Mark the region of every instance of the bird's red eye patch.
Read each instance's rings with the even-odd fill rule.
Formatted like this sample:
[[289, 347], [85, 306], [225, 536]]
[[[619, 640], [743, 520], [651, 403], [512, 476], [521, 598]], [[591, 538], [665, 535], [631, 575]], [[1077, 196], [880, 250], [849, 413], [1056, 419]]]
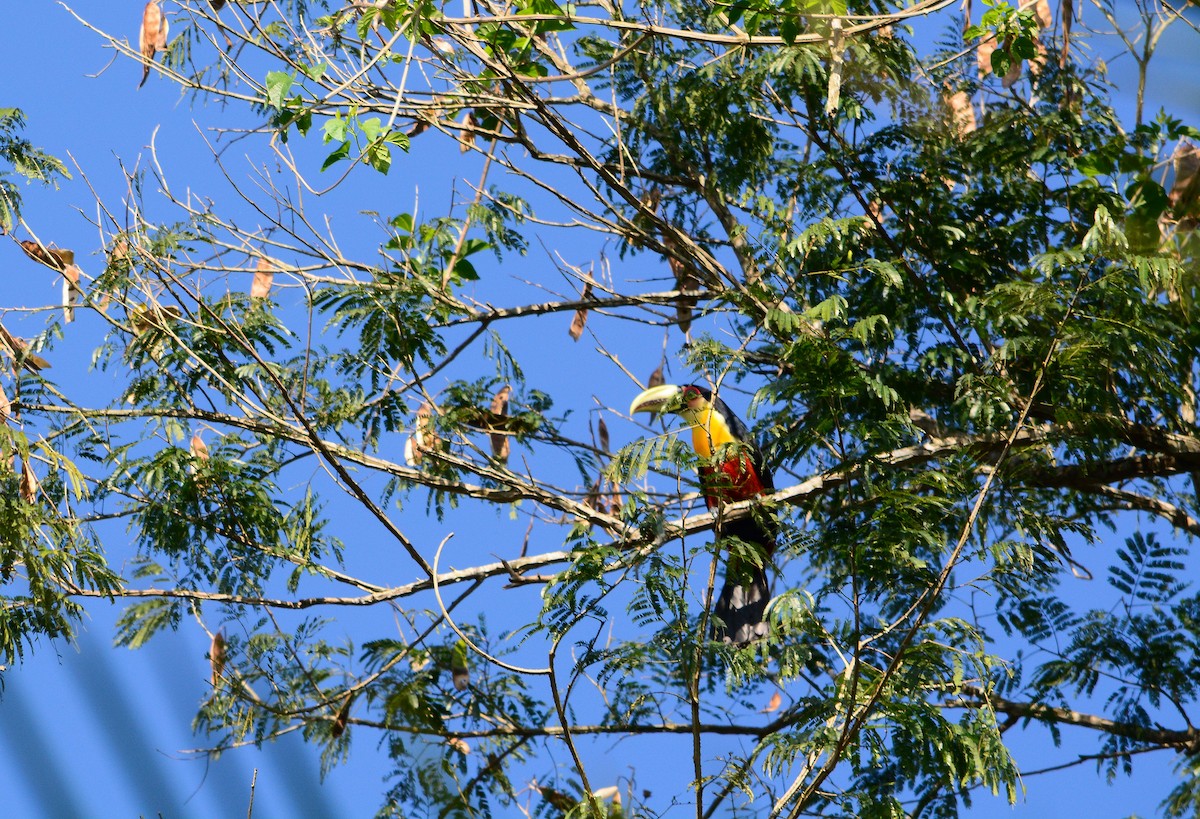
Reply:
[[688, 386], [683, 389], [682, 394], [685, 401], [689, 401], [702, 397], [699, 389], [694, 386]]

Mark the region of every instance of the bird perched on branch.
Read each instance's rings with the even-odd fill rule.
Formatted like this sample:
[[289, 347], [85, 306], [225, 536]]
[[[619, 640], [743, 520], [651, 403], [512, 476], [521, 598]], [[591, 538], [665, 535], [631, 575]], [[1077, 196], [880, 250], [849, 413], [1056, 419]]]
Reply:
[[[747, 500], [774, 491], [773, 478], [746, 426], [722, 400], [704, 386], [663, 384], [646, 390], [633, 399], [629, 412], [673, 413], [684, 419], [691, 427], [693, 447], [703, 462], [698, 471], [707, 506], [712, 511], [722, 504]], [[721, 536], [735, 538], [746, 545], [730, 556], [722, 590], [713, 611], [720, 623], [715, 629], [715, 637], [736, 644], [749, 643], [766, 635], [765, 610], [771, 596], [764, 568], [775, 551], [777, 526], [770, 515], [750, 514], [723, 524]]]

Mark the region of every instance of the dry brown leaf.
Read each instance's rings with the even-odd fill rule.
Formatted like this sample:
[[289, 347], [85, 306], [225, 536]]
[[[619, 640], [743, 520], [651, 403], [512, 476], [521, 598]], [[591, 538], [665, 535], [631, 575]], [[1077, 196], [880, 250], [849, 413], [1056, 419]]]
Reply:
[[665, 365], [661, 363], [658, 367], [650, 376], [647, 383], [647, 388], [653, 388], [661, 385], [665, 383], [663, 370]]
[[1188, 140], [1181, 140], [1174, 150], [1172, 156], [1172, 164], [1174, 172], [1174, 179], [1169, 196], [1173, 205], [1177, 204], [1188, 194], [1195, 195], [1197, 184], [1197, 174], [1200, 169], [1200, 149]]
[[1037, 0], [1033, 10], [1038, 29], [1034, 37], [1036, 56], [1030, 60], [1030, 70], [1032, 74], [1037, 75], [1043, 69], [1048, 51], [1044, 42], [1043, 33], [1051, 29], [1053, 22], [1053, 18], [1049, 0]]
[[509, 403], [512, 391], [511, 385], [505, 385], [494, 395], [491, 401], [490, 409], [494, 414], [502, 416], [507, 416]]
[[275, 267], [269, 260], [260, 257], [257, 262], [250, 293], [252, 299], [261, 299], [267, 297], [271, 289], [275, 272]]
[[58, 272], [63, 272], [67, 266], [74, 264], [75, 253], [71, 250], [45, 246], [34, 240], [21, 240], [19, 244], [24, 252], [32, 259]]
[[461, 121], [461, 129], [459, 134], [460, 148], [460, 152], [465, 153], [469, 151], [477, 146], [477, 135], [475, 131], [475, 125], [473, 116], [471, 112], [467, 111]]
[[128, 240], [123, 236], [115, 241], [107, 253], [107, 267], [122, 271], [127, 271], [132, 265], [132, 256], [130, 252]]
[[1049, 0], [1037, 0], [1034, 8], [1034, 12], [1039, 28], [1039, 32], [1050, 29], [1053, 25], [1053, 16]]
[[29, 346], [27, 342], [20, 338], [12, 335], [4, 326], [0, 324], [0, 343], [13, 360], [13, 370], [14, 376], [20, 367], [24, 367], [35, 373], [43, 369], [50, 368], [51, 364], [44, 359], [29, 351]]
[[575, 808], [578, 804], [577, 800], [565, 793], [549, 787], [537, 785], [535, 782], [535, 786], [546, 801], [548, 803], [557, 810], [566, 813]]
[[995, 37], [991, 35], [986, 35], [978, 44], [976, 48], [977, 67], [979, 75], [982, 76], [992, 73], [991, 57], [997, 47], [997, 43]]
[[137, 87], [142, 87], [147, 80], [150, 70], [150, 64], [154, 59], [157, 52], [166, 48], [169, 27], [169, 23], [157, 0], [152, 0], [144, 7], [141, 25], [139, 32], [139, 47], [143, 60], [143, 76]]
[[204, 461], [209, 460], [209, 451], [207, 446], [202, 439], [200, 433], [196, 432], [193, 436], [190, 443], [190, 452], [193, 457], [199, 460]]
[[765, 708], [761, 709], [760, 713], [772, 713], [779, 709], [782, 703], [782, 697], [780, 692], [777, 689], [773, 694]]
[[162, 306], [150, 304], [137, 307], [130, 311], [128, 315], [132, 329], [135, 335], [140, 335], [152, 329], [165, 329], [169, 322], [182, 318], [182, 312], [177, 306]]
[[[999, 46], [996, 39], [993, 35], [989, 35], [980, 41], [976, 49], [978, 72], [981, 77], [992, 73], [992, 65], [991, 61], [992, 55]], [[1008, 88], [1017, 81], [1020, 77], [1023, 66], [1023, 60], [1013, 60], [1008, 72], [1002, 80], [1003, 87]]]
[[0, 423], [7, 423], [12, 413], [12, 406], [10, 401], [1, 387], [0, 390]]
[[28, 461], [23, 460], [19, 486], [19, 492], [22, 499], [29, 503], [33, 503], [36, 499], [40, 486], [40, 484]]
[[[114, 274], [120, 277], [126, 276], [133, 270], [134, 258], [128, 239], [123, 235], [119, 235], [105, 251], [106, 255], [105, 263], [106, 273]], [[111, 292], [103, 292], [98, 300], [93, 306], [104, 315], [112, 299]]]
[[[587, 321], [588, 311], [586, 308], [580, 308], [575, 311], [569, 330], [569, 334], [573, 340], [578, 341], [581, 337]], [[592, 289], [593, 283], [589, 278], [585, 283], [580, 299], [581, 301], [585, 301], [590, 297]]]
[[1168, 194], [1168, 199], [1181, 229], [1190, 230], [1196, 228], [1196, 218], [1200, 209], [1200, 152], [1200, 148], [1186, 140], [1181, 140], [1174, 150], [1172, 156], [1172, 165], [1174, 173], [1174, 181]]
[[214, 11], [219, 11], [225, 4], [227, 0], [209, 0], [210, 5]]
[[649, 189], [639, 197], [639, 201], [646, 211], [657, 214], [658, 209], [661, 201], [662, 189], [655, 187]]
[[955, 92], [944, 94], [943, 98], [950, 114], [950, 123], [957, 135], [962, 137], [976, 130], [977, 124], [975, 112], [970, 96], [964, 89]]
[[606, 510], [608, 514], [615, 516], [620, 516], [623, 504], [621, 496], [614, 485], [613, 491], [608, 497], [608, 504]]
[[588, 311], [585, 309], [577, 309], [574, 314], [568, 331], [571, 338], [576, 341], [580, 339], [586, 325]]
[[[668, 262], [676, 283], [676, 289], [683, 291], [693, 291], [699, 289], [700, 283], [699, 279], [690, 265], [670, 254]], [[664, 245], [673, 252], [678, 245], [671, 236], [664, 236]]]
[[693, 306], [696, 300], [689, 298], [680, 298], [676, 304], [676, 314], [677, 322], [680, 328], [685, 334], [690, 331], [690, 327], [693, 317]]
[[654, 187], [644, 191], [639, 198], [640, 209], [634, 216], [629, 227], [628, 239], [633, 246], [643, 248], [647, 246], [646, 239], [657, 230], [655, 224], [662, 195], [661, 189]]
[[979, 77], [985, 77], [991, 73], [991, 55], [994, 54], [999, 43], [996, 42], [996, 35], [985, 35], [976, 47], [976, 64], [979, 69]]
[[1014, 59], [1011, 64], [1009, 70], [1002, 80], [1002, 87], [1007, 89], [1013, 86], [1021, 77], [1024, 66], [1024, 61], [1019, 59]]
[[74, 262], [75, 255], [73, 250], [50, 247], [33, 240], [23, 240], [19, 242], [23, 251], [32, 259], [62, 274], [63, 278], [63, 299], [64, 319], [67, 323], [73, 320], [73, 307], [81, 300], [82, 292], [79, 286], [82, 271]]
[[689, 276], [687, 266], [681, 261], [673, 257], [668, 257], [668, 262], [676, 281], [678, 290], [686, 290], [695, 289], [684, 284], [693, 278]]
[[443, 121], [446, 117], [446, 110], [439, 104], [444, 102], [444, 98], [436, 94], [431, 101], [431, 105], [415, 112], [412, 126], [405, 133], [411, 139], [423, 133], [433, 125]]
[[610, 450], [610, 440], [607, 426], [602, 414], [599, 417], [597, 426], [598, 430], [598, 438], [599, 448], [606, 453]]
[[884, 220], [884, 213], [883, 206], [880, 200], [873, 198], [867, 202], [866, 212], [877, 225], [882, 225]]
[[[493, 457], [502, 463], [506, 462], [510, 452], [509, 436], [494, 432], [489, 435]], [[505, 385], [492, 398], [490, 409], [494, 416], [507, 417], [509, 401], [512, 393], [511, 385]]]
[[348, 724], [350, 709], [354, 696], [354, 692], [349, 692], [345, 698], [334, 720], [331, 730], [331, 734], [334, 739], [339, 739], [343, 734]]
[[213, 688], [217, 687], [221, 679], [227, 660], [226, 641], [220, 629], [213, 635], [210, 647], [209, 656], [211, 671], [211, 683]]
[[598, 476], [582, 499], [584, 505], [602, 514], [619, 515], [622, 507], [621, 495], [616, 491], [616, 487], [611, 487], [611, 491], [601, 491], [606, 482], [602, 476]]
[[602, 478], [598, 476], [585, 496], [583, 501], [584, 505], [594, 510], [604, 512], [603, 508], [604, 500], [601, 496], [600, 490]]
[[1061, 17], [1063, 26], [1062, 35], [1062, 47], [1060, 53], [1059, 64], [1060, 68], [1066, 66], [1069, 58], [1069, 54], [1071, 39], [1071, 29], [1074, 15], [1073, 0], [1062, 0], [1061, 11]]
[[441, 440], [437, 433], [433, 418], [434, 410], [428, 402], [423, 402], [416, 412], [416, 422], [413, 432], [405, 445], [405, 460], [408, 465], [415, 467], [419, 466], [425, 454], [441, 447]]

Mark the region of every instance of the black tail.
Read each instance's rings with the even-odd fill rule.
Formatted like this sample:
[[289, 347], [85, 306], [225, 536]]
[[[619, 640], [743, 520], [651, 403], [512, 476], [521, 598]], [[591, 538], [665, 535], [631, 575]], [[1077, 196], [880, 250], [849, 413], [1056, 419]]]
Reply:
[[739, 539], [748, 545], [759, 547], [759, 566], [731, 556], [726, 567], [724, 586], [712, 612], [721, 623], [713, 625], [713, 639], [738, 645], [744, 645], [765, 637], [768, 629], [765, 619], [765, 611], [771, 595], [765, 568], [774, 552], [776, 544], [773, 524], [764, 525], [750, 516], [728, 523], [722, 534]]
[[713, 639], [738, 645], [744, 645], [767, 636], [768, 627], [764, 620], [766, 607], [771, 596], [765, 571], [760, 567], [751, 567], [752, 576], [747, 585], [734, 577], [735, 572], [728, 570], [723, 588], [714, 608], [714, 616], [722, 622], [713, 626]]

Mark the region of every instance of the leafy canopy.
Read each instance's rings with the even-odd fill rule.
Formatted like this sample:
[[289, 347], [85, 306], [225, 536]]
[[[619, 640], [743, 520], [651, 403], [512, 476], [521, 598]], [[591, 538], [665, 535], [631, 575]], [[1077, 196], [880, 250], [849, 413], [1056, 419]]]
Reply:
[[[65, 636], [88, 599], [128, 598], [116, 640], [135, 647], [169, 629], [200, 628], [211, 638], [212, 686], [195, 721], [216, 752], [299, 728], [332, 765], [349, 759], [352, 734], [380, 737], [395, 764], [380, 802], [383, 815], [657, 815], [682, 802], [701, 815], [953, 816], [985, 792], [1015, 802], [1022, 786], [1005, 732], [1097, 728], [1096, 761], [1110, 777], [1151, 752], [1174, 759], [1182, 778], [1161, 806], [1167, 816], [1191, 815], [1200, 803], [1195, 737], [1200, 598], [1190, 583], [1200, 452], [1195, 416], [1197, 131], [1167, 110], [1150, 120], [1117, 112], [1102, 68], [1072, 46], [1071, 7], [989, 5], [977, 22], [879, 2], [563, 4], [540, 0], [470, 5], [396, 1], [374, 4], [181, 4], [164, 69], [199, 101], [221, 100], [249, 126], [252, 157], [288, 165], [288, 177], [228, 178], [248, 207], [170, 194], [186, 188], [133, 174], [125, 206], [104, 202], [102, 269], [86, 282], [84, 321], [40, 336], [49, 356], [58, 338], [94, 344], [104, 385], [57, 382], [12, 352], [0, 510], [0, 660], [12, 661], [39, 635]], [[780, 491], [753, 503], [696, 510], [698, 457], [668, 428], [630, 426], [623, 409], [654, 366], [682, 383], [709, 383], [752, 421]], [[722, 563], [759, 554], [724, 529], [746, 514], [780, 521], [768, 639], [742, 648], [710, 641], [708, 604]], [[66, 169], [16, 137], [20, 112], [0, 112], [0, 156], [22, 175], [51, 182]], [[395, 193], [426, 177], [457, 185], [451, 202], [400, 208]], [[602, 761], [619, 739], [633, 771], [620, 781]], [[17, 198], [4, 177], [5, 230], [14, 230]], [[1153, 47], [1122, 36], [1144, 73]], [[317, 193], [352, 198], [332, 220]], [[670, 743], [673, 771], [653, 761], [660, 743]]]

